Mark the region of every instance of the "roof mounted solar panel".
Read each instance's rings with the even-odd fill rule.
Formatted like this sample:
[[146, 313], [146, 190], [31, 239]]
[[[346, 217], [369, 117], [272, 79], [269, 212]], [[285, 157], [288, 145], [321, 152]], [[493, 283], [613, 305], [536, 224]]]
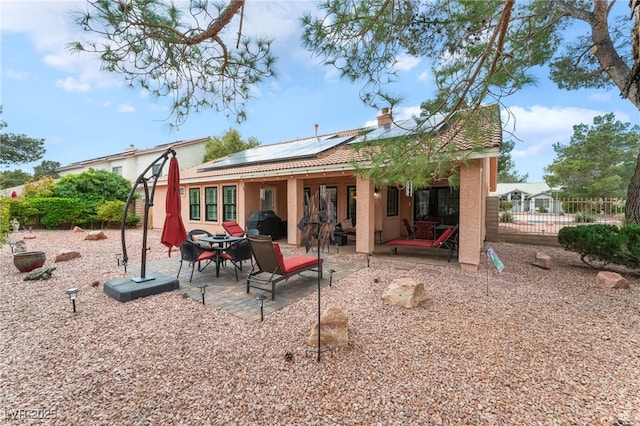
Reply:
[[260, 163], [265, 163], [311, 157], [341, 144], [352, 138], [352, 136], [346, 137], [335, 137], [335, 135], [329, 135], [321, 138], [315, 137], [307, 138], [289, 142], [279, 143], [259, 146], [226, 156], [198, 170], [202, 171], [220, 169]]

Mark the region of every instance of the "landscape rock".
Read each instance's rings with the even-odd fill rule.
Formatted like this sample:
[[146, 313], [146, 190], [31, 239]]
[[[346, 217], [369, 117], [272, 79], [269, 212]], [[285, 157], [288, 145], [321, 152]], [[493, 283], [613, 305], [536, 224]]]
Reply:
[[26, 233], [23, 235], [23, 239], [36, 239], [37, 237], [38, 236], [34, 233]]
[[[348, 345], [348, 322], [345, 308], [339, 307], [330, 307], [321, 315], [320, 322], [320, 345], [323, 347], [342, 347]], [[307, 343], [310, 346], [317, 346], [318, 342], [318, 324], [316, 322], [308, 338]]]
[[77, 226], [76, 225], [73, 229], [73, 232], [76, 233], [81, 233], [86, 232], [81, 227]]
[[411, 278], [400, 278], [394, 280], [386, 289], [381, 298], [388, 303], [395, 306], [399, 306], [407, 308], [413, 308], [417, 306], [427, 298], [423, 283], [421, 283]]
[[609, 271], [599, 271], [596, 278], [599, 286], [604, 288], [617, 289], [629, 289], [630, 285], [629, 281], [617, 273]]
[[67, 261], [77, 258], [81, 257], [81, 256], [80, 252], [71, 250], [64, 248], [58, 252], [58, 253], [55, 258], [54, 262], [58, 262]]
[[535, 256], [535, 260], [533, 264], [544, 269], [551, 269], [552, 263], [552, 258], [548, 255], [543, 252], [537, 252]]
[[87, 240], [101, 240], [106, 239], [108, 238], [104, 231], [100, 230], [96, 230], [98, 231], [92, 231], [88, 233], [87, 234], [84, 239]]
[[53, 267], [48, 268], [44, 267], [40, 267], [31, 271], [24, 277], [23, 281], [33, 280], [37, 280], [41, 279], [44, 280], [48, 280], [52, 276], [52, 272], [57, 268]]

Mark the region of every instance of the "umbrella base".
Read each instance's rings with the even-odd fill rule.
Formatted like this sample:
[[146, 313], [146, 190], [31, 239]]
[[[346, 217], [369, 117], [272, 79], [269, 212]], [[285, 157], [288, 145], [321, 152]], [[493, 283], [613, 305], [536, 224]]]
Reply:
[[169, 276], [165, 274], [154, 272], [143, 280], [138, 277], [134, 278], [127, 277], [105, 282], [103, 290], [107, 295], [119, 301], [124, 302], [136, 299], [174, 290], [180, 288], [179, 280], [173, 276]]

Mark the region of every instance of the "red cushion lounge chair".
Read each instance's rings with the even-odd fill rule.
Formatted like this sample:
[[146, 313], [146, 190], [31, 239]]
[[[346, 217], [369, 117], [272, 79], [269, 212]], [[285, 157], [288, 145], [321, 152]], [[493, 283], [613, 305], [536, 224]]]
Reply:
[[236, 221], [225, 221], [227, 222], [222, 222], [222, 226], [225, 231], [231, 236], [236, 236], [240, 237], [245, 235], [245, 232]]
[[400, 239], [392, 240], [387, 243], [391, 248], [391, 254], [397, 254], [397, 249], [399, 246], [423, 249], [434, 249], [445, 248], [449, 249], [449, 256], [448, 260], [450, 263], [454, 251], [457, 251], [458, 226], [456, 225], [455, 227], [446, 229], [438, 239], [434, 240], [408, 240]]
[[[278, 243], [272, 241], [270, 235], [248, 235], [247, 239], [251, 248], [255, 262], [253, 267], [247, 278], [247, 293], [249, 293], [251, 287], [270, 292], [273, 300], [275, 299], [275, 287], [278, 282], [287, 280], [292, 276], [308, 270], [315, 271], [322, 277], [322, 267], [323, 259], [316, 256], [301, 255], [289, 257], [285, 259], [282, 254]], [[263, 287], [270, 284], [270, 288]]]

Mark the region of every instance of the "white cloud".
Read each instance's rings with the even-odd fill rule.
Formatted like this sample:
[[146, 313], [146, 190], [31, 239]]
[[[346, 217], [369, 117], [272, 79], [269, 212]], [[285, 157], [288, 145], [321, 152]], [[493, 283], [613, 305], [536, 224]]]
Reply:
[[393, 68], [396, 71], [409, 71], [418, 66], [422, 59], [416, 57], [405, 54], [401, 54], [396, 58], [396, 62]]
[[134, 113], [136, 112], [136, 108], [133, 106], [129, 104], [121, 104], [117, 109], [118, 112], [121, 113]]
[[17, 80], [24, 80], [28, 78], [29, 74], [28, 72], [24, 71], [20, 71], [9, 68], [5, 71], [5, 75], [8, 79]]
[[[521, 174], [528, 173], [530, 177], [528, 181], [540, 181], [545, 167], [551, 164], [556, 156], [552, 145], [557, 142], [564, 144], [568, 144], [573, 133], [573, 126], [580, 124], [592, 124], [594, 117], [608, 113], [602, 110], [576, 107], [553, 107], [538, 105], [527, 107], [516, 106], [509, 107], [509, 111], [503, 110], [503, 120], [505, 130], [504, 139], [515, 141], [515, 147], [511, 152], [511, 156], [515, 162], [517, 171]], [[616, 115], [619, 120], [624, 121], [625, 113]]]
[[424, 82], [428, 82], [427, 83], [432, 81], [432, 77], [430, 72], [428, 71], [424, 71], [418, 75], [418, 81]]
[[60, 88], [68, 92], [86, 92], [90, 90], [90, 84], [80, 82], [73, 77], [68, 77], [63, 80], [56, 80], [56, 87]]

